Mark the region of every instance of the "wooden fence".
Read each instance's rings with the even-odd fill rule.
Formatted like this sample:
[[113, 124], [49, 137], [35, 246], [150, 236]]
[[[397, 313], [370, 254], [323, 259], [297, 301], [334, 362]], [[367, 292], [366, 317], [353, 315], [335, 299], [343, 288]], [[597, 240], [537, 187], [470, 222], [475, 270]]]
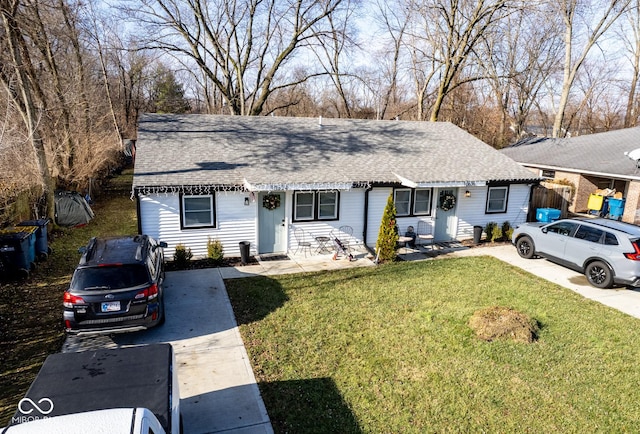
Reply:
[[537, 208], [550, 208], [559, 209], [561, 212], [561, 218], [567, 217], [568, 213], [568, 208], [571, 202], [572, 191], [571, 193], [571, 187], [562, 185], [550, 183], [542, 183], [541, 185], [533, 187], [528, 217], [528, 221], [534, 221], [536, 220], [535, 216]]

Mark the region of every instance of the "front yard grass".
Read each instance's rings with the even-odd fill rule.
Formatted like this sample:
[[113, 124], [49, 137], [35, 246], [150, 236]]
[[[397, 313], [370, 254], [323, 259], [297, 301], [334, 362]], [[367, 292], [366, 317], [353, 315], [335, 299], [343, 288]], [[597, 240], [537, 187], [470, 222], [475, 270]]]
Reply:
[[[225, 281], [267, 410], [276, 432], [353, 432], [634, 432], [640, 424], [636, 403], [640, 402], [639, 321], [488, 256], [403, 263], [330, 272], [252, 278]], [[487, 342], [477, 339], [467, 324], [474, 311], [492, 306], [511, 307], [536, 319], [541, 327], [537, 342], [529, 344], [506, 341]]]

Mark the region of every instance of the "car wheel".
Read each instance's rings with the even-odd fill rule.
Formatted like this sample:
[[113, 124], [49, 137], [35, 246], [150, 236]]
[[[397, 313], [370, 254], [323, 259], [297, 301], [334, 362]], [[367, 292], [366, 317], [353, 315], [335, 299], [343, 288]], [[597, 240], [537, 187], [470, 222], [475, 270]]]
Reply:
[[535, 247], [532, 239], [528, 236], [523, 236], [517, 240], [516, 245], [517, 250], [519, 255], [523, 258], [528, 259], [532, 259], [535, 254]]
[[598, 288], [610, 288], [613, 283], [613, 273], [610, 267], [605, 263], [601, 261], [594, 261], [587, 266], [585, 270], [585, 275], [590, 284]]

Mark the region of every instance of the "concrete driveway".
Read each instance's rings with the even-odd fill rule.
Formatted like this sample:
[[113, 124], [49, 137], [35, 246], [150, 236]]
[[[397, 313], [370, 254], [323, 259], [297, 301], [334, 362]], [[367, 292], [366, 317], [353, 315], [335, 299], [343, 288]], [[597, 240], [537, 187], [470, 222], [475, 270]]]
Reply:
[[96, 337], [68, 337], [63, 348], [64, 352], [163, 342], [172, 344], [175, 352], [180, 386], [181, 408], [185, 434], [222, 433], [253, 434], [273, 433], [269, 418], [260, 395], [246, 351], [240, 335], [219, 269], [203, 269], [167, 273], [165, 284], [166, 323], [162, 326], [142, 332]]

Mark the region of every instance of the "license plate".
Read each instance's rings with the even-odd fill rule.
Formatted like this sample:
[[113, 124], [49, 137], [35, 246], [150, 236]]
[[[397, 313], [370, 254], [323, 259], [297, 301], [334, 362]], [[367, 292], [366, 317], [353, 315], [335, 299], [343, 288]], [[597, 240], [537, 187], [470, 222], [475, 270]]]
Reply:
[[119, 311], [120, 309], [120, 302], [118, 301], [115, 301], [111, 302], [103, 302], [101, 305], [101, 311], [104, 312], [112, 312]]

